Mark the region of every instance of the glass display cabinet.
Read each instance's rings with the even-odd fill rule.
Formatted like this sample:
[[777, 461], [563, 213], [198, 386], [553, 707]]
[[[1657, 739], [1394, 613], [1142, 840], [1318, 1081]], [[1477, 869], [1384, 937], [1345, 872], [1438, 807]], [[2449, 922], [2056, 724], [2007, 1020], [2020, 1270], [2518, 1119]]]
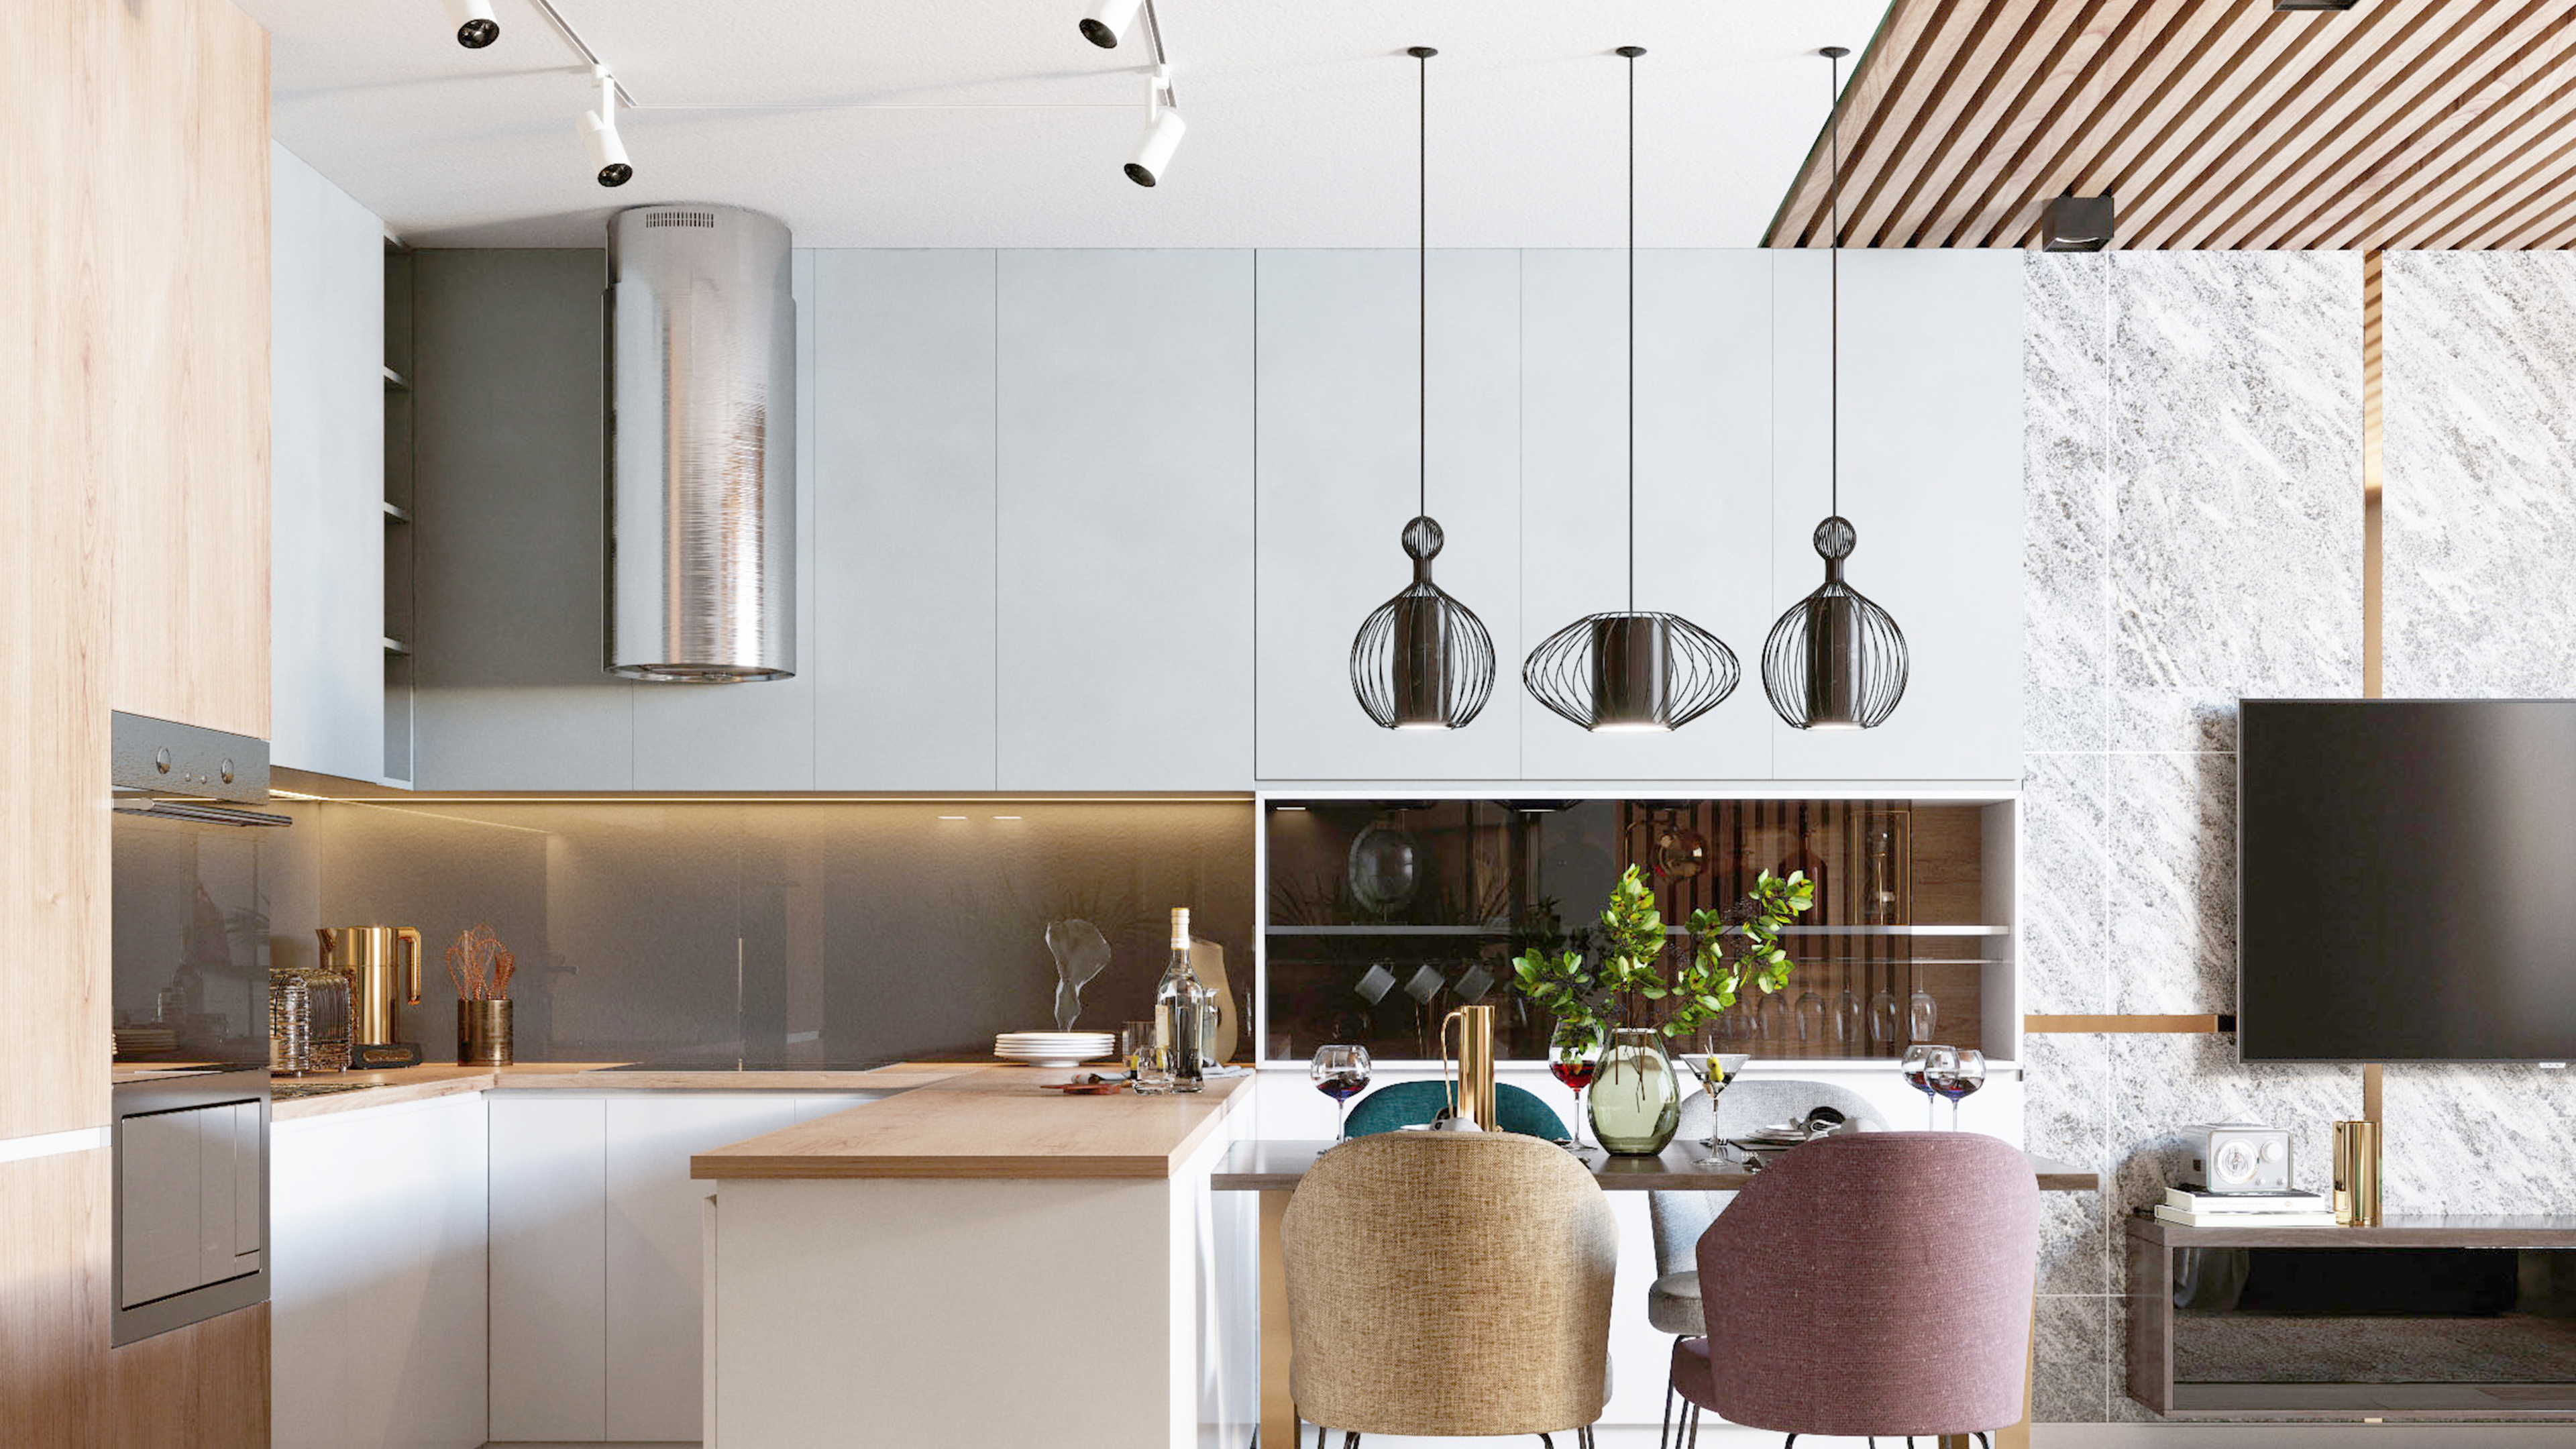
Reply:
[[1978, 1048], [1997, 1061], [2018, 1057], [2013, 939], [2018, 802], [2009, 798], [1378, 798], [1271, 796], [1261, 802], [1260, 1032], [1265, 1062], [1294, 1064], [1328, 1041], [1364, 1044], [1381, 1063], [1437, 1061], [1440, 1019], [1454, 1006], [1482, 1001], [1497, 1006], [1498, 1057], [1541, 1061], [1553, 1023], [1511, 988], [1513, 957], [1527, 950], [1594, 949], [1601, 909], [1626, 866], [1641, 866], [1667, 925], [1666, 973], [1691, 950], [1684, 925], [1698, 908], [1725, 909], [1745, 895], [1761, 872], [1803, 871], [1816, 884], [1814, 904], [1784, 936], [1797, 967], [1783, 992], [1747, 996], [1684, 1044], [1698, 1050], [1750, 1052], [1762, 1060], [1897, 1059], [1916, 1040]]

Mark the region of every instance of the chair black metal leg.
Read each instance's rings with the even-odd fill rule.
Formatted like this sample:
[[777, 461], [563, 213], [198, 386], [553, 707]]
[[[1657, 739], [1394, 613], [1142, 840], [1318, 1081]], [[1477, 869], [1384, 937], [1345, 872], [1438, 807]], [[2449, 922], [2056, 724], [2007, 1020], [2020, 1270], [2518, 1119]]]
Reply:
[[1361, 1438], [1359, 1431], [1349, 1431], [1345, 1433], [1344, 1449], [1358, 1449]]
[[1692, 1403], [1687, 1406], [1685, 1417], [1688, 1428], [1688, 1444], [1691, 1449], [1696, 1449], [1696, 1438], [1700, 1417], [1700, 1409], [1696, 1403]]
[[1543, 1432], [1537, 1436], [1541, 1438], [1544, 1449], [1553, 1449], [1553, 1444], [1551, 1436]]
[[1676, 1394], [1676, 1386], [1668, 1379], [1666, 1400], [1658, 1440], [1658, 1449], [1669, 1449], [1673, 1416], [1673, 1405]]

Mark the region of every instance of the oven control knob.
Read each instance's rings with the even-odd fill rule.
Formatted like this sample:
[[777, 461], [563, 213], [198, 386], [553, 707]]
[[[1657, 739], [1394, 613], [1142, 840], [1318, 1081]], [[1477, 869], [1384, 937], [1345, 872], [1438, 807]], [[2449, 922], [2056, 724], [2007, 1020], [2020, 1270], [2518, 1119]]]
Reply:
[[173, 763], [172, 757], [168, 748], [164, 747], [156, 750], [155, 759], [156, 768], [159, 773], [167, 774], [171, 770]]
[[223, 782], [229, 784], [234, 782], [236, 772], [234, 762], [228, 758], [222, 761], [220, 767], [220, 777]]

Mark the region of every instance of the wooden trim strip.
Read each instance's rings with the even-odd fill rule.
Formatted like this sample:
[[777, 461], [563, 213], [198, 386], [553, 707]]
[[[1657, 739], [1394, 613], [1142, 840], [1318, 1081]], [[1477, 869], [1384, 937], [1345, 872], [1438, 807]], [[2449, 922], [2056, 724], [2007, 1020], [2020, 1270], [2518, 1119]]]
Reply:
[[2023, 1017], [2024, 1034], [2224, 1034], [2234, 1032], [2235, 1020], [2233, 1014], [2169, 1014], [2062, 1015], [2030, 1014]]

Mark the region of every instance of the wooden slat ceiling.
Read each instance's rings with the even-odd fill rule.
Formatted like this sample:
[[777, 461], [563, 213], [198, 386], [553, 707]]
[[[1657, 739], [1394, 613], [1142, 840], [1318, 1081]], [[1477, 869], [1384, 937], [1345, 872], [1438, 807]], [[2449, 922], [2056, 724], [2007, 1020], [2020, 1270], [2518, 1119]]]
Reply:
[[[2576, 239], [2576, 0], [2362, 0], [2348, 11], [2275, 11], [2272, 0], [1896, 0], [1844, 91], [1843, 244], [1884, 247], [2011, 247], [2037, 245], [2040, 208], [2049, 196], [2116, 194], [2118, 247], [2193, 249], [2560, 249]], [[1828, 151], [1822, 134], [1769, 230], [1766, 246], [1825, 245]]]

